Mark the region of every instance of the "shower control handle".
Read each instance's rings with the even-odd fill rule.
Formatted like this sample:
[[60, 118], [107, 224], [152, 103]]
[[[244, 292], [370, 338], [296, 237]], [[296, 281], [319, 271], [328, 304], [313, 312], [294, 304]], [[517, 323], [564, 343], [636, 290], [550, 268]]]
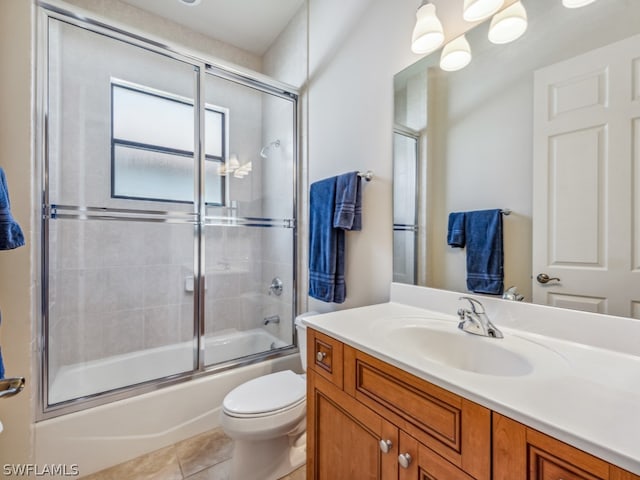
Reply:
[[270, 285], [268, 294], [270, 295], [274, 294], [274, 295], [278, 296], [282, 295], [283, 291], [283, 284], [282, 280], [278, 277], [274, 277]]
[[384, 453], [388, 453], [392, 450], [393, 444], [391, 440], [380, 440], [379, 444], [380, 448], [380, 450]]

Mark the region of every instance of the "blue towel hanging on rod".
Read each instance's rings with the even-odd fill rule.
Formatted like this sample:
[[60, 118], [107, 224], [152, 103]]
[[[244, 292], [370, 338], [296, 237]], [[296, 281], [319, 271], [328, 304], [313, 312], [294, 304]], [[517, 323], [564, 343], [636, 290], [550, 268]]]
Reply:
[[466, 247], [467, 289], [472, 292], [477, 293], [499, 295], [503, 294], [504, 282], [503, 227], [502, 220], [503, 214], [509, 214], [498, 209], [486, 210], [450, 213], [449, 219], [448, 244], [455, 247]]
[[327, 302], [342, 303], [346, 300], [345, 262], [346, 230], [358, 230], [362, 229], [360, 178], [358, 172], [351, 172], [336, 177], [332, 177], [315, 182], [311, 185], [310, 192], [309, 294], [313, 298]]

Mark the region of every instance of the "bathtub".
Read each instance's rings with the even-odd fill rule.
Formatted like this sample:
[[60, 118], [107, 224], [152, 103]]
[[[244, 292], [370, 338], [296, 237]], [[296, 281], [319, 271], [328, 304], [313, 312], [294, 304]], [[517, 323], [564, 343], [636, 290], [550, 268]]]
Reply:
[[[60, 367], [51, 384], [49, 391], [49, 403], [54, 404], [65, 401], [140, 383], [158, 378], [172, 376], [192, 369], [194, 341], [188, 341], [177, 344], [168, 345], [67, 366]], [[242, 331], [230, 329], [216, 335], [205, 337], [205, 365], [212, 365], [287, 346], [287, 344], [264, 329], [258, 328]]]
[[[220, 426], [219, 417], [223, 398], [231, 390], [242, 383], [259, 376], [287, 369], [301, 372], [300, 355], [292, 354], [200, 377], [137, 396], [39, 422], [35, 426], [35, 459], [37, 464], [78, 464], [81, 476], [89, 474]], [[93, 391], [108, 389], [119, 375], [126, 375], [131, 382], [148, 380], [154, 369], [162, 368], [165, 373], [167, 364], [178, 363], [172, 355], [192, 355], [192, 341], [181, 344], [157, 348], [114, 357], [106, 360], [89, 362], [80, 369], [76, 366], [62, 367], [51, 388], [64, 383], [70, 388], [76, 388], [73, 394], [52, 392], [60, 398], [82, 394], [83, 382], [91, 380]], [[287, 345], [262, 328], [242, 332], [232, 331], [207, 338], [205, 348], [207, 363], [213, 363]], [[121, 378], [116, 384], [122, 385]]]

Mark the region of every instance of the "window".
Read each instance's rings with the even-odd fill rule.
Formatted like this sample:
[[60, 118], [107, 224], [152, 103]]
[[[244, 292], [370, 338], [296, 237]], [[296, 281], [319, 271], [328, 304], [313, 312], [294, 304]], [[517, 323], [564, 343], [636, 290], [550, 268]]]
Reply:
[[[112, 144], [111, 197], [116, 198], [172, 202], [192, 203], [194, 198], [194, 111], [193, 100], [122, 81], [111, 81], [112, 120], [111, 139]], [[224, 169], [226, 145], [226, 130], [228, 111], [220, 107], [205, 105], [205, 202], [210, 205], [224, 205], [224, 177], [220, 174]]]

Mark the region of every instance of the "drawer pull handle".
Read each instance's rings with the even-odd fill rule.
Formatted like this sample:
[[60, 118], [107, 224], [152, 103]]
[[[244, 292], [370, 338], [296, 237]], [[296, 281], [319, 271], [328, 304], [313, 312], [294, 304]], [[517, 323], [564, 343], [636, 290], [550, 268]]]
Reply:
[[389, 453], [392, 448], [393, 444], [390, 440], [380, 440], [379, 444], [380, 446], [380, 450], [384, 453]]
[[326, 352], [322, 352], [318, 351], [316, 355], [316, 358], [318, 362], [323, 362], [327, 355]]
[[398, 457], [398, 461], [401, 467], [405, 468], [406, 470], [410, 466], [412, 459], [411, 455], [408, 453], [403, 453], [405, 454], [400, 454]]

